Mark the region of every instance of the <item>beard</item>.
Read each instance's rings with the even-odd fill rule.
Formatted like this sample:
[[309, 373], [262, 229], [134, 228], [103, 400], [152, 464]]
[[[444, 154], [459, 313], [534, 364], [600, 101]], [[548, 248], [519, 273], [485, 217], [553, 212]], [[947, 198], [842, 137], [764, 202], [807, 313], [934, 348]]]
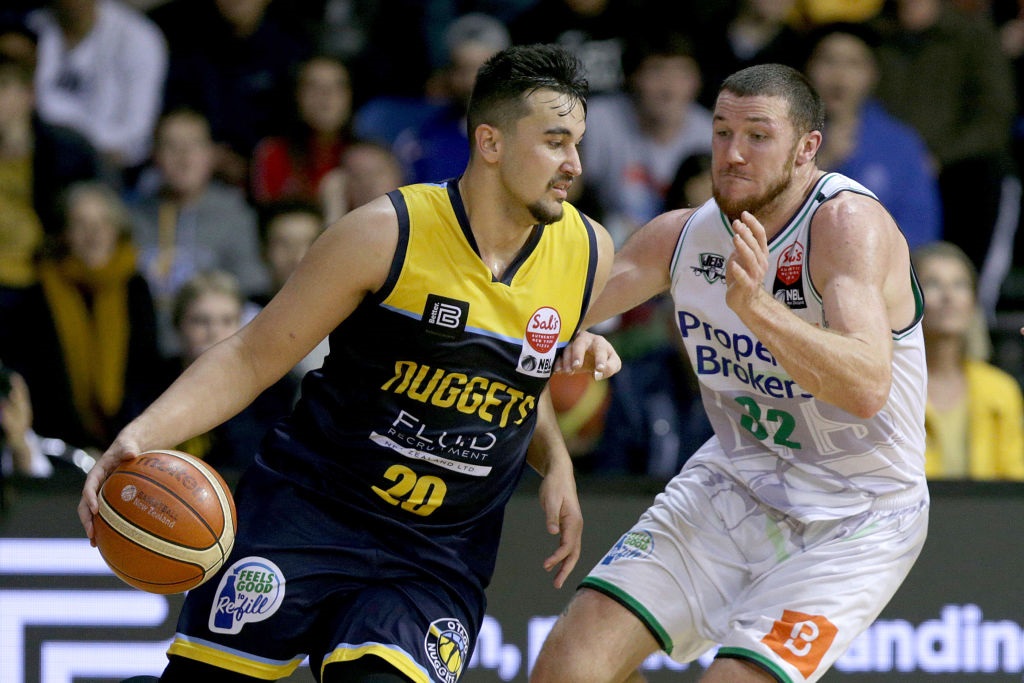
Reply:
[[561, 219], [564, 214], [564, 208], [561, 201], [554, 207], [539, 201], [526, 206], [530, 213], [537, 223], [547, 225], [555, 222]]
[[736, 200], [731, 200], [722, 196], [716, 183], [712, 177], [712, 194], [718, 206], [730, 221], [738, 219], [743, 210], [756, 215], [771, 204], [788, 188], [792, 180], [795, 163], [792, 154], [782, 170], [770, 183], [762, 194]]

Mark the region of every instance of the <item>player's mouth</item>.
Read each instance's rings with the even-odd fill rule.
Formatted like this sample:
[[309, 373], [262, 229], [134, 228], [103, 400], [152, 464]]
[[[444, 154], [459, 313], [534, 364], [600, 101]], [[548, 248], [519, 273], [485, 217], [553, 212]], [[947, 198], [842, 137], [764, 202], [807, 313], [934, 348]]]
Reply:
[[551, 183], [551, 189], [553, 189], [557, 197], [561, 200], [565, 200], [567, 197], [573, 181], [570, 179], [566, 180], [562, 180]]

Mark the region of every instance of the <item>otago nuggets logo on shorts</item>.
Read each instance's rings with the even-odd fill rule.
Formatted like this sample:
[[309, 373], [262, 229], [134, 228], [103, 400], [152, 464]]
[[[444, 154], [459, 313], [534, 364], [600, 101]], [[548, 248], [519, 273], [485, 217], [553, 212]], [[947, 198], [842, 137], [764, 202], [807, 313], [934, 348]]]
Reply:
[[224, 573], [211, 609], [208, 626], [212, 632], [238, 634], [245, 623], [265, 620], [277, 611], [285, 595], [285, 576], [273, 562], [257, 556], [250, 556], [237, 561]]
[[654, 546], [654, 540], [651, 534], [645, 530], [632, 530], [622, 536], [608, 552], [601, 562], [604, 566], [617, 560], [630, 559], [641, 559], [650, 555]]
[[464, 666], [468, 662], [469, 650], [469, 636], [467, 630], [457, 619], [449, 618], [434, 621], [429, 627], [424, 643], [424, 649], [440, 681], [447, 683], [455, 683], [458, 679]]

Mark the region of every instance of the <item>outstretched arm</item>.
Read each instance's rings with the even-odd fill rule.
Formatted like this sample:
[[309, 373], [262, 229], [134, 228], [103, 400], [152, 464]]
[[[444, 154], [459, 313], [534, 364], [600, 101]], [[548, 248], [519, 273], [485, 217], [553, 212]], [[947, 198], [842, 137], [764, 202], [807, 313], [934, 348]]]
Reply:
[[97, 495], [101, 484], [120, 462], [153, 448], [171, 448], [226, 421], [252, 402], [259, 393], [283, 376], [361, 302], [365, 295], [384, 283], [397, 243], [397, 216], [386, 196], [352, 212], [324, 232], [277, 296], [245, 328], [205, 352], [146, 410], [124, 428], [87, 476], [78, 512], [89, 539], [93, 538], [92, 518], [98, 509]]

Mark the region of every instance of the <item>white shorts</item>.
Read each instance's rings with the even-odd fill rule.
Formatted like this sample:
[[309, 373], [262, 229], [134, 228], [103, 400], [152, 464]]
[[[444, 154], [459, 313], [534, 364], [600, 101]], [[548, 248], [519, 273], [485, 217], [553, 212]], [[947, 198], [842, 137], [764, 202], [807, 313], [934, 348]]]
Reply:
[[626, 606], [644, 623], [669, 655], [681, 662], [689, 662], [717, 644], [719, 656], [751, 660], [783, 682], [817, 681], [864, 630], [872, 623], [906, 577], [921, 550], [927, 533], [928, 503], [926, 492], [895, 505], [880, 504], [868, 512], [846, 519], [803, 523], [761, 505], [739, 483], [704, 465], [686, 467], [668, 485], [630, 531], [623, 535], [581, 584], [600, 591]]

